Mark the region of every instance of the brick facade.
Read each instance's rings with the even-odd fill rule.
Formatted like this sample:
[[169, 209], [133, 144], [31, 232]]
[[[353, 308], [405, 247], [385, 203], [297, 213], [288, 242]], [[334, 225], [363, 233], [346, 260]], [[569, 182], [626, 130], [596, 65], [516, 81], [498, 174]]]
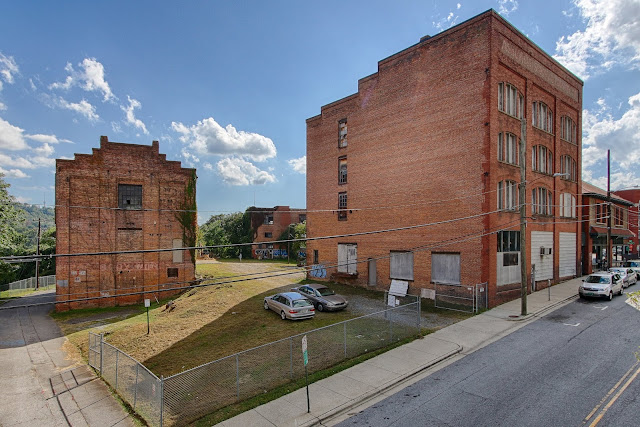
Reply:
[[[153, 141], [151, 146], [109, 142], [107, 136], [101, 136], [99, 149], [94, 148], [92, 154], [76, 154], [73, 160], [57, 159], [56, 164], [56, 208], [57, 254], [66, 254], [146, 250], [193, 246], [196, 227], [196, 213], [178, 211], [195, 209], [195, 169], [182, 168], [179, 161], [166, 161], [166, 155], [160, 154], [158, 141]], [[176, 292], [162, 289], [181, 287], [194, 280], [195, 266], [189, 250], [62, 257], [56, 261], [57, 301], [64, 301], [87, 298], [99, 299], [57, 305], [57, 310], [93, 306], [108, 306], [141, 303], [144, 298], [161, 298]], [[140, 199], [126, 197], [124, 185], [141, 189], [141, 206], [135, 206]], [[137, 294], [147, 290], [149, 294]]]
[[[576, 220], [554, 221], [559, 215], [560, 193], [571, 193], [579, 204], [580, 184], [582, 83], [497, 14], [491, 10], [432, 37], [424, 37], [416, 44], [379, 62], [378, 72], [359, 80], [357, 93], [322, 107], [321, 114], [307, 120], [307, 234], [309, 238], [389, 229], [446, 221], [464, 217], [474, 218], [399, 231], [307, 242], [308, 264], [318, 263], [326, 268], [327, 277], [355, 284], [387, 289], [391, 280], [390, 254], [395, 251], [413, 251], [413, 279], [409, 281], [411, 293], [434, 289], [432, 262], [459, 258], [459, 283], [463, 285], [489, 282], [489, 306], [515, 298], [520, 294], [520, 276], [498, 286], [498, 254], [496, 231], [520, 229], [518, 211], [498, 210], [497, 189], [500, 181], [520, 182], [520, 167], [498, 159], [498, 135], [509, 133], [521, 138], [521, 120], [498, 109], [498, 85], [513, 85], [524, 98], [527, 138], [526, 148], [527, 186], [527, 216], [532, 217], [532, 188], [541, 186], [553, 193], [553, 214], [540, 215], [528, 225], [527, 272], [540, 254], [531, 254], [532, 232], [548, 232], [554, 247], [558, 247], [561, 233], [573, 238], [571, 277], [579, 264], [578, 256], [580, 227]], [[552, 109], [553, 125], [549, 132], [538, 129], [532, 125], [533, 102], [542, 102]], [[533, 145], [546, 147], [552, 154], [553, 166], [548, 174], [531, 171]], [[338, 245], [346, 251], [349, 244], [357, 245], [357, 271], [338, 272]], [[560, 170], [560, 158], [568, 154], [575, 162], [576, 174], [570, 179], [551, 176]], [[567, 276], [567, 269], [559, 270], [559, 250], [546, 255], [553, 281]], [[575, 125], [575, 138], [571, 142], [561, 139], [561, 116], [569, 116]], [[347, 182], [341, 182], [338, 169], [341, 161], [348, 164]], [[338, 210], [339, 193], [346, 193], [347, 208]], [[346, 126], [346, 145], [340, 142]]]
[[[280, 257], [287, 257], [288, 244], [281, 244], [271, 244], [269, 242], [278, 240], [282, 233], [286, 230], [289, 225], [299, 223], [306, 221], [306, 212], [302, 209], [293, 209], [288, 206], [276, 206], [273, 208], [251, 208], [251, 215], [252, 231], [254, 229], [253, 242], [261, 242], [252, 246], [252, 258], [268, 259]], [[294, 259], [296, 254], [290, 254]]]
[[615, 191], [614, 194], [631, 202], [635, 205], [630, 207], [629, 208], [629, 229], [635, 235], [630, 239], [630, 252], [629, 256], [635, 259], [640, 259], [640, 241], [639, 237], [640, 215], [640, 188], [632, 188]]

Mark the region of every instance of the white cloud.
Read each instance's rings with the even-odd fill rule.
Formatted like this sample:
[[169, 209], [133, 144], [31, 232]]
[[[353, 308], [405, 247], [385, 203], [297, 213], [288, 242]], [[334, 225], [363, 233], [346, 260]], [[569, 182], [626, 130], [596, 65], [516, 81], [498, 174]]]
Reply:
[[136, 109], [140, 109], [142, 105], [138, 100], [130, 98], [131, 97], [127, 96], [129, 103], [128, 107], [121, 106], [121, 109], [125, 112], [126, 116], [126, 122], [143, 131], [144, 135], [149, 133], [144, 123], [139, 119], [135, 117], [134, 110]]
[[[0, 52], [0, 75], [5, 82], [10, 84], [14, 84], [14, 75], [19, 74], [19, 69], [13, 57], [11, 56], [6, 56]], [[0, 80], [0, 90], [2, 90], [2, 83]]]
[[518, 4], [517, 0], [498, 0], [498, 12], [502, 15], [507, 16], [511, 13], [515, 12], [518, 8]]
[[586, 29], [577, 31], [570, 35], [561, 37], [556, 44], [556, 53], [554, 57], [566, 67], [584, 80], [588, 79], [593, 73], [611, 68], [615, 63], [628, 64], [636, 68], [640, 59], [640, 3], [636, 0], [574, 0], [575, 5], [586, 24]]
[[[459, 16], [455, 15], [453, 11], [450, 11], [446, 17], [442, 18], [437, 21], [432, 21], [432, 25], [439, 31], [441, 32], [456, 25], [459, 18]], [[456, 4], [456, 9], [460, 10], [460, 4]]]
[[27, 149], [28, 147], [24, 139], [23, 133], [23, 129], [12, 125], [8, 122], [0, 118], [0, 149], [11, 150], [13, 151]]
[[461, 8], [461, 4], [459, 3], [457, 3], [456, 8], [457, 9], [459, 10]]
[[179, 139], [191, 149], [200, 154], [229, 155], [234, 155], [258, 161], [262, 161], [276, 156], [276, 147], [271, 139], [260, 134], [242, 131], [238, 131], [230, 124], [223, 128], [211, 116], [189, 127], [179, 122], [172, 122], [172, 129], [181, 135]]
[[28, 134], [24, 136], [31, 140], [33, 140], [37, 142], [44, 143], [55, 144], [63, 142], [64, 143], [74, 143], [70, 140], [66, 139], [60, 139], [55, 136], [56, 135], [37, 134], [33, 134], [33, 135]]
[[85, 58], [82, 62], [78, 64], [79, 70], [76, 72], [71, 63], [67, 63], [65, 70], [69, 73], [64, 82], [56, 82], [49, 85], [49, 89], [60, 89], [67, 90], [74, 86], [77, 86], [88, 92], [100, 91], [103, 95], [103, 101], [108, 101], [115, 98], [108, 83], [105, 79], [105, 75], [104, 66], [94, 58]]
[[61, 97], [57, 100], [57, 104], [61, 107], [78, 113], [86, 117], [90, 121], [96, 121], [100, 118], [96, 111], [95, 107], [84, 99], [77, 103], [70, 103]]
[[216, 166], [219, 173], [225, 182], [229, 184], [238, 186], [243, 185], [263, 185], [271, 182], [275, 182], [275, 177], [267, 172], [259, 169], [256, 166], [249, 162], [240, 158], [226, 158], [219, 161]]
[[5, 104], [1, 102], [0, 103], [0, 111], [4, 111], [8, 109], [7, 108], [6, 104]]
[[299, 158], [288, 160], [288, 164], [291, 166], [294, 171], [298, 173], [305, 174], [306, 172], [306, 155]]
[[6, 177], [13, 178], [28, 178], [29, 176], [22, 171], [18, 169], [13, 169], [7, 170], [0, 167], [0, 174], [2, 174]]
[[122, 132], [122, 128], [120, 124], [120, 123], [113, 121], [111, 123], [112, 130], [116, 133], [120, 133]]

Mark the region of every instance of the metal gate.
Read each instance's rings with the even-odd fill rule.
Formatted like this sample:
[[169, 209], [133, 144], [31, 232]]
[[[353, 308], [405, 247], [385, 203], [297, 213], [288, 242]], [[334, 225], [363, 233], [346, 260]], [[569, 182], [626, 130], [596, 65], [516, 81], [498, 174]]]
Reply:
[[488, 282], [472, 285], [444, 284], [435, 284], [435, 307], [457, 311], [472, 313], [477, 314], [479, 310], [488, 308]]

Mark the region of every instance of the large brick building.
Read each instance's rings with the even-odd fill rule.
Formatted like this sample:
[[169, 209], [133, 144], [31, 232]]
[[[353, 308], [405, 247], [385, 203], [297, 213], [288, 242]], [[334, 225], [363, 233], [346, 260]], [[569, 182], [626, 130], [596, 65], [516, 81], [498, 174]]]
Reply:
[[432, 37], [423, 37], [418, 43], [379, 62], [377, 72], [359, 80], [357, 93], [321, 107], [321, 114], [307, 119], [307, 234], [309, 238], [416, 226], [405, 230], [307, 242], [308, 263], [326, 266], [327, 277], [359, 285], [386, 288], [392, 279], [408, 280], [412, 293], [434, 289], [434, 283], [471, 285], [488, 282], [490, 306], [520, 296], [519, 218], [517, 193], [520, 174], [518, 151], [521, 138], [521, 118], [526, 123], [527, 235], [527, 272], [534, 266], [539, 285], [576, 275], [579, 264], [580, 230], [576, 208], [580, 194], [582, 82], [491, 9], [488, 11]]
[[[268, 243], [278, 240], [291, 224], [302, 223], [306, 221], [306, 211], [302, 209], [293, 209], [288, 206], [276, 206], [273, 208], [258, 208], [254, 207], [250, 208], [251, 214], [251, 227], [253, 231], [253, 242], [260, 242], [252, 246], [252, 258], [269, 259], [281, 257], [287, 257], [289, 245], [286, 243]], [[288, 254], [294, 258], [296, 254]]]
[[639, 234], [640, 230], [640, 187], [635, 187], [633, 188], [624, 189], [613, 192], [614, 194], [623, 198], [633, 203], [634, 205], [628, 208], [629, 216], [629, 228], [634, 236], [628, 239], [626, 243], [630, 244], [628, 257], [632, 259], [640, 259], [640, 238]]
[[167, 249], [195, 246], [196, 219], [195, 204], [195, 169], [182, 168], [179, 161], [166, 161], [166, 155], [160, 154], [158, 141], [153, 141], [151, 146], [109, 142], [107, 136], [101, 136], [99, 149], [94, 148], [92, 154], [76, 154], [73, 160], [57, 159], [56, 164], [56, 206], [57, 254], [72, 254], [129, 251], [134, 252], [103, 255], [84, 255], [58, 258], [56, 263], [57, 301], [65, 301], [90, 298], [96, 299], [57, 305], [58, 310], [90, 306], [108, 306], [142, 302], [144, 298], [162, 297], [174, 292], [162, 290], [185, 286], [194, 279], [194, 259], [190, 250], [135, 252], [141, 250]]

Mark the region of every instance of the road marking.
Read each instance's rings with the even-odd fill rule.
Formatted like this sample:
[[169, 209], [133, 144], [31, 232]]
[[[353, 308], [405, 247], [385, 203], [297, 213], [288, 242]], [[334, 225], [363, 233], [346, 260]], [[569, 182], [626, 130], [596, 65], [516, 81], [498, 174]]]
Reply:
[[608, 308], [608, 306], [604, 306], [604, 307], [597, 305], [592, 307], [602, 310], [604, 310]]
[[576, 327], [580, 325], [580, 323], [572, 324], [570, 324], [564, 323], [565, 326], [569, 326]]
[[[627, 378], [640, 362], [636, 362], [620, 379], [594, 408], [584, 420], [582, 425], [585, 425], [590, 419], [600, 408], [604, 403], [618, 388], [626, 378]], [[600, 421], [606, 412], [626, 389], [629, 385], [640, 373], [640, 368], [634, 373], [634, 374], [616, 394], [602, 410], [589, 426], [590, 427], [595, 427]]]

